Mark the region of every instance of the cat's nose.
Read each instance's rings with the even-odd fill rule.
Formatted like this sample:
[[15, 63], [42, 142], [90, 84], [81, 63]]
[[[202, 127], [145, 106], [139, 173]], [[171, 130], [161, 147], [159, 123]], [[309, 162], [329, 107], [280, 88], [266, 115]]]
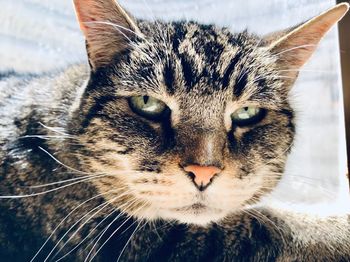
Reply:
[[189, 165], [182, 168], [188, 173], [188, 174], [192, 179], [197, 188], [201, 191], [205, 190], [210, 184], [211, 183], [214, 176], [218, 174], [222, 171], [220, 168], [213, 166], [207, 166], [193, 165]]

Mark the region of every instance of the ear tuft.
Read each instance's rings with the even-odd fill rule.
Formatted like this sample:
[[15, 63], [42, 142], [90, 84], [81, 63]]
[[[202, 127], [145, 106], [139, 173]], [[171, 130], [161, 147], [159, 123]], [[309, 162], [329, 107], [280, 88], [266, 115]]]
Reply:
[[135, 22], [115, 0], [74, 0], [74, 4], [78, 20], [87, 42], [87, 49], [90, 63], [93, 70], [108, 65], [113, 59], [115, 55], [128, 48], [130, 39], [132, 37], [136, 34], [141, 34]]

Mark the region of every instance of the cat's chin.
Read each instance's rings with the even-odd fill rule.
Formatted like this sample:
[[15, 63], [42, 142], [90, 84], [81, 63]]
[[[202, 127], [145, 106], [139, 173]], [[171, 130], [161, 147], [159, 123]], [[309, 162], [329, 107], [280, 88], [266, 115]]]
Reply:
[[224, 210], [217, 208], [209, 207], [203, 204], [199, 203], [194, 203], [194, 204], [187, 206], [176, 208], [164, 209], [158, 212], [158, 218], [165, 220], [175, 220], [181, 223], [192, 224], [202, 226], [206, 226], [214, 222], [216, 222], [224, 218], [228, 214]]

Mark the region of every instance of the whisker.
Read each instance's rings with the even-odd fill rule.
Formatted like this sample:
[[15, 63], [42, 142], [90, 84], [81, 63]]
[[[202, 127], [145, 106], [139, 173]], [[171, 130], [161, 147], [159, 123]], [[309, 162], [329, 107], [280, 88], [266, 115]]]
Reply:
[[[52, 189], [40, 192], [31, 194], [19, 195], [18, 195], [0, 196], [0, 199], [16, 199], [32, 197], [37, 196], [43, 195], [48, 193], [63, 189], [68, 187], [74, 185], [78, 184], [82, 182], [91, 180], [95, 178], [96, 177], [94, 177], [90, 178], [82, 179], [76, 182], [70, 183], [66, 185], [65, 185]], [[103, 175], [106, 176], [108, 175]]]
[[[237, 82], [238, 84], [246, 74], [247, 75], [249, 71], [247, 70], [251, 67], [247, 66], [248, 61], [250, 57], [248, 56], [244, 62], [242, 66], [243, 70], [241, 70], [239, 75], [240, 75]], [[260, 38], [258, 42], [257, 40], [257, 43], [250, 53], [251, 54], [253, 54], [255, 52], [262, 41], [263, 40], [261, 37], [261, 40]]]
[[[86, 217], [97, 209], [98, 209], [93, 215], [97, 214], [100, 211], [110, 203], [108, 203], [103, 202], [105, 203], [103, 203], [92, 209], [87, 213], [83, 216], [70, 227], [63, 235], [51, 250], [48, 254], [44, 261], [45, 262], [49, 259], [52, 254], [61, 242], [73, 228], [77, 225]], [[54, 255], [52, 259], [54, 259], [58, 252], [59, 253], [71, 239], [71, 237], [70, 237], [57, 252], [56, 255]], [[72, 235], [75, 235], [80, 228], [79, 226], [78, 230]]]
[[[120, 210], [120, 212], [105, 228], [89, 243], [85, 249], [86, 249], [91, 245], [93, 244], [93, 246], [90, 250], [85, 260], [86, 261], [92, 253], [98, 243], [103, 236], [107, 231], [113, 224], [116, 221], [122, 216], [124, 215], [124, 211], [122, 210]], [[123, 203], [123, 207], [119, 206], [118, 208], [124, 208], [126, 209], [130, 207], [135, 203], [137, 202], [137, 199], [134, 199], [130, 201], [124, 204]]]
[[122, 26], [121, 26], [117, 24], [106, 21], [93, 21], [89, 22], [83, 22], [86, 24], [101, 24], [111, 26], [115, 28], [120, 33], [128, 40], [130, 45], [134, 47], [135, 49], [139, 50], [151, 61], [153, 61], [153, 59], [147, 54], [141, 50], [140, 50], [139, 46], [136, 45], [135, 42], [130, 39], [121, 29], [125, 30], [134, 34], [139, 37], [151, 46], [152, 46], [148, 40], [142, 35]]
[[64, 128], [55, 127], [51, 127], [47, 126], [41, 122], [38, 122], [41, 126], [49, 130], [62, 135], [65, 136], [72, 136], [68, 134], [63, 132], [64, 131], [60, 131], [55, 128], [64, 129]]
[[99, 24], [108, 25], [113, 27], [119, 31], [119, 33], [121, 33], [130, 43], [134, 42], [123, 32], [122, 33], [121, 27], [124, 31], [125, 30], [129, 32], [133, 32], [131, 33], [137, 34], [131, 30], [124, 27], [110, 22], [104, 21], [90, 21], [88, 22], [82, 22], [87, 25], [94, 24]]
[[[102, 224], [111, 216], [118, 211], [118, 209], [114, 208], [112, 212], [111, 212], [106, 216], [91, 230], [90, 230], [88, 235], [77, 245], [67, 253], [63, 256], [67, 256], [68, 255], [75, 250], [81, 245], [95, 232], [98, 227]], [[98, 237], [99, 237], [99, 234], [97, 234], [96, 238], [95, 238], [93, 239], [92, 243], [93, 243], [95, 239]], [[90, 246], [90, 244], [86, 246]]]
[[304, 44], [306, 45], [301, 45], [293, 47], [289, 49], [283, 50], [278, 53], [273, 54], [274, 57], [278, 56], [287, 52], [293, 51], [294, 50], [303, 48], [308, 47], [315, 47], [318, 45], [312, 44]]
[[275, 79], [294, 79], [296, 78], [287, 76], [279, 75], [263, 75], [261, 76], [260, 76], [252, 80], [251, 79], [251, 84], [253, 85], [257, 83], [258, 81], [267, 77], [267, 76]]
[[[97, 250], [93, 256], [91, 257], [89, 261], [91, 262], [94, 258], [99, 252], [107, 243], [118, 231], [124, 225], [140, 210], [143, 208], [144, 208], [145, 205], [143, 205], [135, 211], [134, 210], [133, 214], [129, 215], [127, 219], [115, 230], [112, 233], [104, 242]], [[89, 256], [90, 252], [89, 253], [87, 257], [84, 262], [87, 262], [87, 260]], [[102, 235], [101, 236], [97, 241], [96, 244], [101, 239]], [[91, 249], [93, 250], [95, 246], [94, 244], [94, 247]], [[137, 202], [137, 201], [138, 200], [134, 201]]]
[[115, 190], [110, 190], [110, 191], [100, 194], [97, 195], [86, 200], [80, 204], [75, 207], [67, 216], [63, 218], [59, 224], [54, 229], [46, 240], [34, 256], [30, 261], [31, 262], [33, 262], [38, 255], [39, 255], [41, 251], [52, 237], [61, 225], [71, 216], [74, 212], [85, 204], [92, 200], [97, 198], [103, 195], [111, 193], [111, 192]]
[[33, 189], [38, 188], [46, 187], [65, 183], [79, 180], [83, 180], [87, 178], [95, 178], [108, 176], [112, 176], [114, 175], [102, 174], [97, 174], [95, 175], [91, 175], [79, 177], [69, 179], [55, 182], [44, 184], [39, 185], [29, 186], [28, 187]]
[[[60, 248], [52, 258], [53, 259], [58, 256], [58, 255], [68, 243], [78, 232], [81, 229], [97, 214], [100, 212], [107, 206], [124, 196], [130, 194], [131, 191], [127, 191], [104, 203], [105, 205], [96, 212], [83, 222], [83, 224], [79, 226], [76, 230], [69, 238], [65, 243], [64, 245], [60, 247]], [[62, 241], [65, 236], [81, 221], [90, 213], [97, 208], [101, 206], [100, 204], [98, 207], [96, 207], [88, 213], [86, 214], [80, 219], [64, 234], [56, 245], [55, 247], [57, 247], [60, 241]], [[56, 262], [61, 260], [67, 256], [72, 252], [77, 249], [90, 234], [92, 232], [90, 232], [87, 237], [86, 237], [77, 245], [67, 253], [63, 256], [59, 258]], [[123, 208], [124, 205], [119, 206]]]
[[61, 184], [74, 181], [88, 179], [86, 178], [91, 178], [108, 177], [113, 177], [122, 174], [137, 174], [140, 172], [134, 171], [126, 171], [122, 170], [124, 171], [114, 171], [113, 174], [107, 174], [109, 173], [104, 174], [100, 173], [93, 174], [93, 173], [90, 175], [77, 177], [59, 181], [39, 185], [29, 186], [26, 187], [30, 188], [39, 188], [51, 186], [59, 184]]
[[63, 163], [56, 158], [50, 153], [46, 150], [40, 146], [37, 147], [44, 152], [56, 162], [61, 165], [70, 170], [72, 170], [78, 173], [91, 175], [93, 173], [90, 173], [78, 170], [67, 165]]
[[257, 216], [260, 216], [260, 218], [269, 223], [275, 228], [281, 237], [281, 239], [283, 242], [285, 246], [287, 246], [287, 242], [284, 237], [284, 233], [286, 233], [281, 228], [276, 225], [277, 224], [265, 215], [257, 210], [253, 208], [249, 210], [252, 212]]
[[[318, 178], [304, 176], [300, 175], [297, 175], [289, 174], [289, 172], [286, 176], [287, 179], [289, 177], [302, 178], [310, 181], [314, 181], [325, 182], [325, 180]], [[293, 181], [295, 181], [294, 179]]]
[[[167, 47], [167, 42], [163, 34], [164, 33], [161, 27], [159, 22], [157, 20], [152, 9], [149, 6], [145, 0], [141, 0], [143, 1], [143, 3], [147, 9], [148, 13], [150, 13], [152, 15], [152, 19], [153, 21], [156, 25], [158, 29], [158, 35], [162, 38], [164, 47], [164, 50], [166, 54], [166, 56], [167, 60], [169, 56], [168, 51], [166, 47]], [[160, 63], [163, 60], [159, 57], [158, 53], [156, 53], [158, 57]], [[168, 42], [170, 42], [169, 40], [168, 38]]]
[[117, 176], [121, 174], [125, 175], [126, 174], [138, 174], [141, 172], [135, 171], [127, 171], [121, 170], [123, 171], [114, 171], [113, 174], [104, 173], [106, 174], [100, 173], [95, 173], [97, 174], [91, 173], [91, 175], [81, 176], [64, 180], [39, 185], [27, 186], [29, 188], [34, 188], [32, 189], [46, 187], [55, 185], [60, 184], [66, 183], [74, 181], [87, 179], [89, 178], [94, 179], [92, 178], [107, 177], [112, 177]]
[[285, 149], [280, 153], [272, 159], [269, 161], [263, 164], [258, 166], [257, 168], [262, 169], [260, 168], [269, 167], [269, 165], [275, 162], [278, 163], [280, 162], [279, 158], [284, 157], [285, 157], [285, 154], [292, 148], [293, 144], [292, 142], [291, 144], [286, 147], [286, 149]]
[[280, 70], [273, 71], [273, 72], [277, 73], [280, 72], [304, 72], [321, 73], [328, 73], [332, 74], [337, 73], [336, 71], [326, 70], [316, 70], [300, 69], [285, 69]]
[[[125, 27], [118, 24], [107, 21], [88, 21], [83, 23], [88, 25], [91, 24], [99, 24], [106, 25], [118, 28], [119, 30], [121, 29], [133, 34], [138, 37], [146, 41], [148, 41], [147, 40], [143, 34], [141, 33], [143, 32], [136, 32], [130, 29]], [[126, 35], [122, 35], [124, 36], [129, 40], [131, 41]]]
[[75, 137], [60, 135], [27, 135], [19, 137], [19, 139], [31, 138], [35, 138], [46, 139], [46, 140], [51, 139], [76, 139]]
[[[139, 228], [142, 221], [140, 221], [137, 225], [135, 229], [132, 233], [131, 235], [124, 246], [119, 255], [117, 259], [117, 262], [119, 262], [119, 261], [127, 246], [131, 240], [132, 238]], [[136, 222], [138, 221], [136, 219], [134, 223], [132, 223], [132, 225]]]

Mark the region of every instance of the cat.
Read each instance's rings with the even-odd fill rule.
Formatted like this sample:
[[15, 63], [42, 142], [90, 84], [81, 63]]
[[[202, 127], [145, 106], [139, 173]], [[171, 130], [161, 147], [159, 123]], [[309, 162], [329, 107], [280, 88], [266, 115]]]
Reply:
[[78, 21], [85, 36], [89, 65], [81, 64], [71, 66], [62, 71], [43, 75], [21, 75], [14, 72], [0, 74], [0, 196], [0, 256], [2, 261], [280, 261], [350, 261], [350, 217], [345, 215], [324, 218], [269, 208], [254, 208], [253, 205], [275, 188], [284, 171], [286, 159], [292, 147], [295, 134], [295, 114], [288, 100], [289, 92], [298, 76], [298, 71], [310, 57], [324, 34], [346, 14], [349, 4], [340, 4], [300, 25], [262, 37], [245, 32], [231, 33], [228, 29], [194, 22], [151, 22], [133, 19], [115, 0], [74, 0]]

